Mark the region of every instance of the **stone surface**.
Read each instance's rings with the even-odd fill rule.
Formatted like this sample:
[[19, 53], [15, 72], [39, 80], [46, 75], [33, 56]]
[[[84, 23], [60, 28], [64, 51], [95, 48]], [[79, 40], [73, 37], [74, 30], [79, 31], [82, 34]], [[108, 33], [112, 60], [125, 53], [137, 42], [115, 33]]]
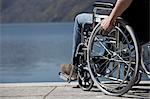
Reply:
[[0, 99], [128, 99], [132, 98], [136, 99], [139, 98], [150, 99], [150, 81], [145, 82], [141, 84], [137, 85], [139, 86], [134, 86], [129, 92], [124, 95], [120, 97], [110, 96], [103, 94], [100, 90], [95, 87], [90, 90], [92, 91], [84, 91], [77, 87], [77, 82], [69, 84], [67, 83], [40, 83], [25, 84], [27, 83], [21, 84], [0, 84]]

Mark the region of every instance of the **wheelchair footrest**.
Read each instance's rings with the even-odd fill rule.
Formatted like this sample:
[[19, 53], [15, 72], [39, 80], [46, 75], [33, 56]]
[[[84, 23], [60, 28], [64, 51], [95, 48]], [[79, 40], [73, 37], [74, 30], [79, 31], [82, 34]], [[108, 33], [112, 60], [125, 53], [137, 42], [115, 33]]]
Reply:
[[68, 82], [69, 80], [69, 76], [63, 73], [59, 72], [59, 77], [63, 80]]

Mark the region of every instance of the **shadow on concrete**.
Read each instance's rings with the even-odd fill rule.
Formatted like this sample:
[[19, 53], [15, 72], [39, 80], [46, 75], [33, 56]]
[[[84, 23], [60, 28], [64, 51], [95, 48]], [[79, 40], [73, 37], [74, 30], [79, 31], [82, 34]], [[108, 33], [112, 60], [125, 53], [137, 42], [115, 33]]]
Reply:
[[[150, 84], [140, 84], [135, 86], [131, 89], [125, 94], [121, 96], [117, 96], [119, 97], [116, 96], [112, 96], [117, 98], [121, 97], [119, 98], [129, 98], [144, 99], [150, 99]], [[92, 92], [96, 92], [103, 93], [100, 91], [101, 90], [96, 87], [97, 86], [92, 86], [94, 87], [89, 91]], [[80, 88], [78, 85], [74, 87], [72, 88]], [[108, 94], [107, 96], [109, 96]]]
[[122, 96], [122, 97], [129, 98], [139, 98], [142, 99], [140, 98], [144, 99], [142, 98], [147, 99], [149, 99], [150, 97], [150, 89], [142, 88], [143, 87], [139, 88], [132, 88], [129, 92]]

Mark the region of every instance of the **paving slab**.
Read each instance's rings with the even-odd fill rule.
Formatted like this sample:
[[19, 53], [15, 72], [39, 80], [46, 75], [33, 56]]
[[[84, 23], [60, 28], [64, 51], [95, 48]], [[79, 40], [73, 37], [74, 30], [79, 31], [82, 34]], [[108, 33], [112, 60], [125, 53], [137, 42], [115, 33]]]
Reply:
[[89, 91], [84, 91], [77, 87], [77, 82], [73, 82], [69, 84], [67, 83], [58, 82], [54, 82], [52, 83], [24, 83], [6, 84], [0, 84], [0, 99], [150, 99], [150, 82], [144, 83], [139, 84], [138, 86], [134, 86], [129, 92], [124, 95], [120, 97], [110, 96], [103, 94], [100, 90], [95, 87], [94, 87]]

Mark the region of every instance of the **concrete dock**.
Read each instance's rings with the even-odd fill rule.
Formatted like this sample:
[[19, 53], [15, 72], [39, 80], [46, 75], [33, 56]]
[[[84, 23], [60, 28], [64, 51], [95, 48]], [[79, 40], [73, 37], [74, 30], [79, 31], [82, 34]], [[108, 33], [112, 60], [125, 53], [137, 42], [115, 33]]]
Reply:
[[138, 99], [136, 98], [143, 99], [150, 99], [150, 81], [145, 81], [147, 82], [141, 82], [138, 86], [134, 86], [129, 92], [124, 95], [120, 97], [110, 96], [104, 94], [99, 90], [95, 87], [90, 90], [92, 91], [84, 91], [77, 87], [77, 82], [73, 82], [69, 84], [64, 82], [60, 82], [42, 83], [16, 83], [0, 84], [0, 99], [128, 99], [133, 98]]

